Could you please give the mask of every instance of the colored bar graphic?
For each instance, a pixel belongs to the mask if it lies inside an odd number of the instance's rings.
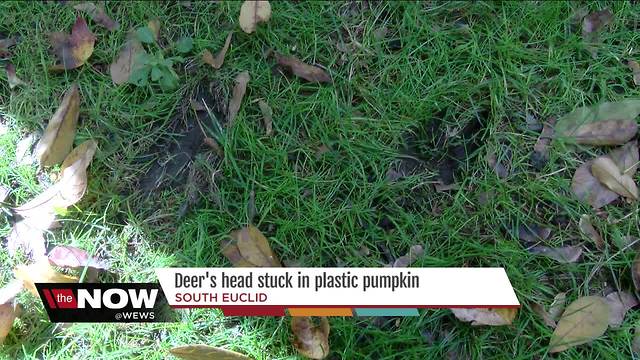
[[[356,316],[419,316],[418,309],[416,308],[355,308],[354,311]]]
[[[288,308],[289,315],[292,316],[346,316],[350,317],[354,315],[351,308]]]
[[[279,316],[277,317],[285,316],[285,308],[280,306],[219,306],[225,316]]]

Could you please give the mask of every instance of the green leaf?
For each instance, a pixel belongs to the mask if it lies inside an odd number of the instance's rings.
[[[193,39],[190,37],[181,37],[176,43],[176,50],[181,53],[187,53],[191,51],[193,47]]]
[[[144,43],[150,44],[155,42],[155,37],[153,32],[149,27],[145,26],[141,27],[136,30],[136,38],[140,41]]]
[[[163,90],[171,90],[176,88],[177,86],[177,77],[170,73],[165,72],[160,80],[160,85]]]
[[[131,73],[129,80],[129,83],[139,86],[144,86],[148,84],[148,79],[150,70],[150,66],[144,66],[140,68]]]
[[[151,80],[155,82],[159,80],[163,75],[163,70],[162,72],[161,68],[153,66],[151,70]]]

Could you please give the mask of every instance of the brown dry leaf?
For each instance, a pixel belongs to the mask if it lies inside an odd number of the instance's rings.
[[[613,161],[607,157],[599,157],[593,161],[591,168],[592,174],[604,185],[609,189],[627,198],[635,200],[638,198],[638,189],[632,177],[621,173],[621,171]]]
[[[209,137],[205,137],[203,140],[204,143],[212,149],[213,149],[216,154],[221,158],[225,157],[224,156],[224,152],[223,148],[219,145],[215,139]]]
[[[272,120],[273,122],[272,114],[272,110],[269,106],[265,101],[261,99],[258,103],[260,109],[263,116],[263,121],[265,129],[266,136],[271,136],[273,133],[273,129]]]
[[[595,245],[598,250],[602,250],[605,248],[605,244],[604,240],[598,231],[594,228],[588,215],[582,215],[579,222],[579,227],[582,233],[587,236],[590,240],[594,242]]]
[[[508,177],[510,172],[509,171],[502,161],[499,161],[495,153],[496,152],[491,151],[486,155],[485,159],[488,165],[493,169],[495,174],[500,178],[503,179]]]
[[[640,64],[634,60],[630,60],[627,62],[627,66],[632,70],[633,76],[633,81],[635,85],[640,86]]]
[[[0,304],[5,304],[12,301],[24,288],[23,281],[17,279],[13,279],[6,285],[0,289]]]
[[[240,11],[239,22],[240,26],[245,33],[251,33],[256,30],[257,24],[267,22],[271,16],[271,6],[269,1],[260,0],[260,1],[251,0],[243,1]]]
[[[481,308],[464,309],[462,308],[458,309],[452,308],[451,310],[457,319],[466,322],[471,322],[472,326],[488,325],[493,326],[511,325],[517,314],[517,309],[511,308],[503,309]]]
[[[609,322],[609,326],[614,329],[619,328],[623,321],[627,311],[632,308],[638,305],[638,301],[635,296],[627,292],[615,292],[608,294],[605,298],[605,300],[609,306],[610,312]]]
[[[557,326],[556,322],[551,316],[544,308],[543,306],[537,303],[531,303],[530,305],[533,311],[539,315],[540,315],[546,325],[552,328],[554,328]]]
[[[17,77],[15,68],[13,64],[9,62],[6,66],[6,69],[7,77],[10,89],[12,89],[18,86],[24,85],[27,84],[23,81],[18,77]]]
[[[90,17],[98,24],[104,27],[110,31],[116,31],[119,27],[119,23],[110,18],[102,7],[96,5],[92,2],[85,2],[74,6],[74,9],[85,12]]]
[[[328,340],[330,329],[329,323],[326,317],[320,317],[320,325],[314,325],[310,317],[292,317],[291,327],[294,335],[293,345],[300,354],[312,359],[324,359],[330,352]]]
[[[583,18],[583,37],[588,37],[588,35],[601,30],[605,26],[611,23],[613,19],[613,15],[610,10],[606,9],[592,13],[591,13]]]
[[[155,41],[158,41],[160,37],[160,33],[161,25],[159,19],[153,19],[148,22],[147,26],[151,31],[154,36]]]
[[[304,63],[295,57],[293,56],[286,56],[275,53],[274,55],[279,66],[283,68],[288,72],[309,82],[322,83],[331,83],[332,79],[322,68]]]
[[[608,189],[595,178],[591,172],[591,167],[594,160],[591,160],[581,165],[576,171],[572,180],[572,190],[578,199],[591,205],[593,208],[598,209],[612,202],[617,199],[619,195]]]
[[[621,171],[625,175],[634,176],[638,168],[639,162],[639,157],[638,144],[636,140],[635,140],[626,144],[622,147],[615,149],[608,154],[607,155],[616,165]]]
[[[224,62],[225,56],[229,48],[231,41],[233,32],[229,32],[225,41],[223,48],[217,53],[215,57],[207,50],[204,51],[202,57],[204,62],[210,65],[215,69],[220,69]]]
[[[569,305],[564,312],[553,334],[549,344],[551,353],[560,352],[575,346],[589,342],[604,334],[608,326],[610,313],[609,307],[604,298],[597,296],[587,296],[579,298]]]
[[[631,273],[633,282],[636,289],[636,290],[640,291],[640,252],[638,252],[632,264],[631,269]]]
[[[88,267],[105,270],[107,267],[102,261],[95,257],[91,257],[86,251],[76,247],[70,246],[55,246],[47,255],[50,264],[53,265],[64,268],[81,268]]]
[[[545,246],[536,246],[529,249],[530,252],[534,254],[539,254],[548,257],[561,263],[572,263],[577,261],[581,255],[583,250],[579,244],[575,246],[569,246],[557,248],[553,248]]]
[[[10,38],[0,39],[0,58],[2,58],[9,57],[9,48],[13,46],[17,43],[17,39],[16,37],[12,37]]]
[[[119,85],[127,83],[132,73],[134,73],[141,65],[136,63],[136,58],[141,54],[145,52],[141,43],[133,34],[130,33],[125,44],[121,50],[117,58],[110,66],[110,72],[112,80],[115,84]]]
[[[250,76],[248,71],[243,71],[236,76],[235,81],[235,85],[233,89],[233,93],[228,106],[228,126],[231,127],[240,108],[240,106],[246,92],[247,85],[250,80]]]
[[[555,117],[550,117],[544,124],[543,128],[539,137],[535,145],[534,146],[534,150],[531,156],[531,163],[534,168],[540,171],[545,167],[549,159],[549,145],[554,135],[554,128],[557,118]]]
[[[537,224],[524,224],[519,226],[518,231],[518,238],[526,244],[529,243],[536,243],[545,240],[550,236],[551,232],[551,228],[542,226]]]
[[[51,266],[45,257],[30,265],[21,265],[14,269],[14,274],[16,278],[22,280],[26,289],[33,293],[35,296],[39,296],[34,283],[76,283],[79,279],[76,277],[66,275],[57,271]]]
[[[565,308],[566,304],[566,294],[565,292],[561,292],[556,295],[553,302],[550,306],[548,312],[551,317],[554,321],[558,320],[562,314]]]
[[[252,358],[237,352],[207,345],[195,344],[197,345],[189,345],[173,348],[168,351],[173,355],[184,360],[208,360],[212,359],[219,360],[248,360]]]
[[[414,263],[416,259],[424,254],[424,248],[420,245],[414,245],[410,247],[409,252],[405,255],[400,257],[393,262],[393,267],[407,267]]]
[[[555,138],[572,141],[579,144],[600,145],[621,145],[627,142],[635,136],[638,127],[635,119],[640,113],[640,100],[635,100],[631,99],[618,102],[607,102],[591,106],[581,107],[562,117],[558,120],[555,126]]]
[[[13,300],[9,302],[0,304],[0,345],[3,344],[6,337],[10,331],[13,325],[14,320],[18,317],[21,312],[21,307],[19,304],[15,304]]]
[[[74,69],[84,64],[91,55],[94,49],[94,45],[96,38],[89,29],[85,21],[82,17],[78,17],[74,25],[70,35],[63,33],[54,33],[50,34],[50,40],[54,54],[58,57],[59,63],[50,68],[55,71]]]
[[[230,235],[232,240],[226,243],[223,247],[222,253],[237,267],[280,267],[282,266],[274,252],[272,250],[266,237],[261,233],[259,229],[252,225],[248,225],[247,227],[234,231]]]
[[[51,166],[59,163],[63,161],[71,149],[75,135],[79,112],[79,107],[80,99],[78,87],[75,83],[67,92],[64,97],[60,106],[54,114],[47,126],[42,137],[35,148],[34,154],[42,166]]]

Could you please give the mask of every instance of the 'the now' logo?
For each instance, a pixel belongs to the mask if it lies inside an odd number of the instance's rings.
[[[88,308],[97,309],[105,308],[110,309],[123,309],[126,307],[130,307],[134,309],[151,309],[154,307],[158,293],[158,289],[126,289],[112,288],[104,290],[102,289],[77,289],[77,295],[70,289],[57,289],[43,289],[43,293],[50,308],[55,309],[84,309]]]

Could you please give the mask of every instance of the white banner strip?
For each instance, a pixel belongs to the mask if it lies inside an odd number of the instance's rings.
[[[282,306],[286,307],[305,306],[341,306],[348,307],[369,306],[392,307],[515,307],[520,305],[505,271],[501,268],[158,268],[156,272],[161,286],[171,306],[182,307],[205,307],[246,305],[253,306]]]

